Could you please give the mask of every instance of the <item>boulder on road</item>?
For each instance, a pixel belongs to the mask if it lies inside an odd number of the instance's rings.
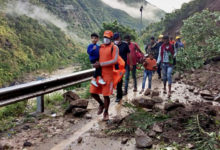
[[[164,109],[167,111],[171,111],[176,109],[180,107],[185,108],[184,104],[180,103],[175,103],[177,102],[173,103],[166,103]]]
[[[151,130],[148,134],[150,137],[155,137],[156,136],[156,132]]]
[[[204,96],[202,97],[206,100],[212,100],[210,101],[214,100],[214,97],[212,96]]]
[[[152,101],[154,101],[156,103],[162,103],[163,102],[163,98],[162,98],[158,96],[154,96],[153,98],[152,96]]]
[[[197,89],[196,89],[192,92],[196,95],[200,94],[199,93],[199,90]]]
[[[153,90],[151,93],[151,97],[158,96],[159,96],[160,92],[156,90]]]
[[[75,92],[71,91],[69,91],[63,94],[63,96],[65,101],[70,101],[68,102],[74,101],[80,99],[79,94],[78,96]]]
[[[151,94],[151,90],[149,89],[147,89],[144,93],[145,96],[149,96]]]
[[[84,99],[79,99],[74,101],[73,101],[69,104],[74,108],[82,108],[86,109],[88,105],[89,101],[88,103],[88,100]]]
[[[73,111],[72,112],[73,116],[78,117],[82,116],[88,111],[86,109],[80,108],[75,108],[71,110]]]
[[[200,94],[203,98],[203,96],[212,96],[212,93],[208,90],[202,90],[201,92],[200,90]]]
[[[81,108],[86,109],[88,105],[88,100],[83,99],[80,99],[70,102],[70,104],[68,108],[66,110],[64,114],[65,115],[69,113],[71,113],[73,108]]]
[[[135,133],[135,137],[136,145],[137,148],[151,148],[153,144],[153,142],[151,138],[140,129],[138,128]]]
[[[152,109],[155,103],[152,99],[151,101],[151,98],[146,96],[142,96],[137,98],[136,98],[132,100],[132,103],[138,107],[149,108],[147,109]]]
[[[179,81],[181,78],[181,74],[178,72],[176,72],[173,76],[174,81]]]
[[[214,98],[214,101],[220,102],[220,94]]]
[[[162,133],[163,132],[162,127],[157,124],[155,124],[154,123],[153,128],[152,130],[158,133]]]
[[[32,145],[32,143],[27,141],[25,141],[23,145],[23,147],[31,147]]]
[[[190,87],[188,88],[189,92],[192,92],[196,89],[194,87]]]

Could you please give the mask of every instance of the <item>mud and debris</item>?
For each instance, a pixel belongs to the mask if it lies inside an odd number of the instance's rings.
[[[72,93],[66,96],[66,100],[71,104],[70,114],[63,116],[64,111],[57,112],[55,117],[51,117],[51,113],[42,115],[29,117],[27,121],[6,132],[1,133],[0,139],[1,143],[0,147],[4,147],[8,149],[37,149],[46,150],[51,149],[56,150],[67,149],[65,150],[101,149],[112,150],[117,149],[132,150],[136,149],[135,132],[138,128],[143,131],[147,138],[152,140],[151,148],[155,150],[159,149],[161,143],[172,145],[174,142],[182,146],[183,148],[196,149],[199,142],[209,142],[213,139],[217,139],[217,144],[213,144],[215,149],[219,148],[218,141],[219,137],[220,119],[219,111],[220,91],[219,74],[216,74],[216,69],[210,69],[209,75],[204,68],[199,70],[194,70],[183,74],[177,73],[174,81],[171,100],[162,91],[163,86],[161,80],[155,79],[158,77],[154,75],[152,89],[142,94],[130,92],[119,104],[112,101],[110,107],[110,121],[106,123],[101,121],[101,117],[96,115],[97,105],[94,100],[81,100],[76,93]],[[87,110],[87,114],[80,118],[74,116],[73,112],[77,108]],[[30,142],[30,147],[24,146],[24,142]],[[213,99],[206,100],[204,96],[211,96]],[[139,80],[139,91],[141,88],[141,77]],[[219,66],[210,66],[219,69]],[[114,100],[115,94],[110,98]],[[137,106],[133,108],[133,103]],[[142,122],[132,122],[139,120]],[[136,113],[139,108],[140,112]],[[18,117],[18,121],[22,119]]]

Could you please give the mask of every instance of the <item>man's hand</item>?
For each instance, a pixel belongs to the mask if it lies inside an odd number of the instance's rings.
[[[96,49],[96,45],[94,45],[93,48],[94,51]]]
[[[94,64],[93,65],[94,68],[98,68],[101,67],[99,62],[97,62]]]
[[[133,70],[133,65],[130,65],[130,71]]]
[[[148,65],[148,62],[145,61],[143,64],[144,66]]]
[[[157,69],[157,65],[156,65],[152,67],[154,68],[153,69],[157,70],[155,69]]]

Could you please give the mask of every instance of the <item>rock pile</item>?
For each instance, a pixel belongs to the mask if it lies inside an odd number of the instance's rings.
[[[88,100],[84,99],[80,99],[80,98],[76,93],[72,91],[68,91],[67,93],[63,94],[64,99],[69,102],[69,106],[66,110],[64,114],[64,115],[70,113],[74,114],[72,115],[78,117],[85,115],[83,114],[86,114],[88,105]]]

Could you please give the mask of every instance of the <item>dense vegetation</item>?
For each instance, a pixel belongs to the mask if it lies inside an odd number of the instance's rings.
[[[116,21],[108,23],[104,23],[103,22],[102,27],[99,31],[100,38],[104,37],[103,36],[104,31],[106,30],[110,30],[115,33],[115,32],[119,32],[123,38],[126,34],[128,34],[132,36],[130,37],[134,40],[137,40],[138,35],[137,34],[136,30],[135,30],[131,28],[120,24]]]
[[[211,12],[207,10],[205,10],[200,13],[197,13],[191,17],[184,21],[184,25],[181,29],[181,34],[183,37],[186,43],[187,43],[184,50],[179,51],[177,58],[178,61],[177,66],[179,70],[194,68],[198,68],[203,65],[205,61],[214,57],[219,56],[220,56],[220,26],[216,24],[219,20],[220,16],[220,12]]]
[[[0,68],[0,86],[21,76],[23,73],[41,69],[52,70],[58,66],[67,64],[73,62],[74,53],[80,49],[69,39],[68,39],[64,33],[60,31],[60,29],[51,24],[46,23],[42,25],[37,21],[32,19],[25,16],[15,17],[3,14],[0,14],[0,57],[1,61]]]
[[[175,36],[175,34],[179,34],[179,31],[175,31],[176,29],[176,27],[178,27],[182,26],[184,20],[193,15],[194,13],[202,11],[205,7],[206,9],[207,3],[213,2],[212,1],[214,0],[193,0],[188,3],[184,3],[181,8],[182,9],[178,9],[171,13],[167,13],[164,18],[162,18],[160,22],[150,24],[150,25],[146,27],[146,29],[142,31],[142,41],[145,42],[152,36],[159,37],[157,36],[163,33],[170,34],[173,36]]]

